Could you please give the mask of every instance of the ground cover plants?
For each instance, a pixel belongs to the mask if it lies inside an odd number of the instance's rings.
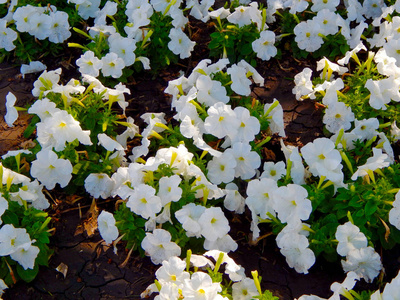
[[[93,199],[114,199],[114,211],[102,210],[97,219],[98,229],[107,246],[123,244],[127,251],[127,260],[133,255],[149,256],[153,264],[161,265],[155,275],[157,280],[141,295],[157,294],[155,299],[277,299],[271,292],[262,288],[262,280],[255,269],[249,274],[228,256],[239,247],[231,234],[231,216],[251,220],[246,242],[253,245],[272,235],[288,266],[306,275],[318,259],[341,264],[346,277],[343,283],[332,283],[332,299],[391,299],[399,296],[395,287],[400,277],[386,278],[380,254],[383,249],[390,250],[400,243],[400,159],[392,147],[400,141],[399,117],[400,105],[399,8],[397,3],[372,0],[359,1],[283,1],[215,3],[211,1],[76,1],[28,4],[23,1],[2,1],[0,7],[0,46],[4,60],[21,65],[21,74],[40,72],[31,91],[36,101],[25,108],[15,106],[16,96],[7,93],[5,122],[11,128],[22,109],[32,116],[24,135],[35,141],[29,149],[14,149],[2,157],[0,168],[0,295],[19,280],[32,281],[39,271],[39,266],[47,266],[52,254],[49,244],[53,223],[47,212],[52,190]],[[264,86],[264,79],[256,69],[266,60],[281,60],[287,54],[299,59],[309,58],[315,64],[294,76],[293,94],[299,102],[310,98],[323,112],[324,135],[301,147],[287,144],[282,107],[278,98],[264,104],[251,93],[256,86]],[[165,112],[148,112],[141,115],[141,125],[128,114],[128,84],[143,72],[157,73],[192,57],[196,42],[192,41],[195,18],[213,28],[208,45],[209,54],[168,84],[164,91],[171,97],[172,118],[167,118]],[[76,78],[61,81],[62,69],[46,70],[45,59],[65,48],[75,49]],[[268,162],[263,150],[272,140],[279,142],[285,160]],[[375,289],[357,290],[357,280],[377,284]],[[303,295],[298,299],[321,299],[313,295]],[[47,50],[38,53],[36,44]]]

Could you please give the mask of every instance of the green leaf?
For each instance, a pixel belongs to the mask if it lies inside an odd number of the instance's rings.
[[[365,214],[367,218],[376,212],[377,208],[377,204],[374,200],[370,200],[370,202],[369,200],[365,206],[364,211],[365,209]]]
[[[19,220],[17,215],[13,212],[9,210],[6,210],[4,214],[3,214],[1,218],[2,218],[3,223],[7,224],[11,224],[15,226],[13,227],[18,227],[19,225]]]
[[[27,282],[31,282],[37,276],[39,269],[39,268],[36,264],[33,269],[29,269],[25,270],[22,266],[18,264],[16,270],[17,268],[17,273],[21,278],[23,280]]]

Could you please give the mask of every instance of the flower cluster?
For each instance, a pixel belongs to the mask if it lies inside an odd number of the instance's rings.
[[[215,250],[209,251],[201,255],[195,255],[189,250],[185,261],[176,256],[172,256],[167,260],[163,260],[161,267],[155,272],[156,278],[155,283],[150,285],[141,295],[142,299],[154,293],[159,293],[155,298],[192,299],[238,299],[245,300],[263,296],[267,299],[278,299],[267,290],[263,293],[260,286],[261,277],[259,277],[257,271],[252,272],[253,278],[246,277],[244,268],[236,263],[233,259],[223,252]],[[190,271],[192,266],[195,271]],[[224,276],[229,278],[227,281]]]
[[[48,225],[51,220],[43,210],[48,208],[49,204],[42,191],[43,185],[39,184],[37,180],[31,182],[30,178],[5,167],[0,162],[0,264],[3,270],[10,270],[10,274],[6,276],[2,275],[0,286],[1,291],[21,277],[28,281],[33,279],[37,275],[39,265],[46,265],[50,251],[47,245],[49,241]],[[14,160],[19,161],[22,154],[20,150],[1,157],[4,159]],[[39,259],[39,253],[43,258]],[[15,273],[11,277],[11,271]]]

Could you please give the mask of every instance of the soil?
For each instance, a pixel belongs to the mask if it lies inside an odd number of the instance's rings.
[[[147,257],[143,258],[134,253],[126,261],[128,254],[123,245],[119,243],[117,255],[110,247],[105,245],[97,231],[89,236],[82,228],[89,218],[85,214],[91,205],[89,197],[75,201],[75,197],[68,197],[59,191],[50,191],[52,207],[49,211],[56,229],[51,241],[51,248],[55,250],[48,268],[41,268],[39,274],[35,280],[29,283],[19,282],[5,292],[3,299],[139,299],[142,291],[154,281],[154,273],[157,267],[153,265]],[[232,225],[232,235],[239,245],[239,249],[230,255],[246,269],[248,277],[251,270],[258,270],[262,278],[262,288],[270,290],[281,299],[290,300],[305,294],[313,294],[327,298],[331,297],[330,286],[334,281],[342,281],[345,275],[338,262],[329,263],[321,259],[310,269],[310,273],[306,275],[299,274],[288,266],[279,251],[272,236],[261,241],[258,245],[252,246],[248,244],[250,227],[246,216],[239,216]],[[285,143],[301,146],[323,135],[321,116],[322,112],[310,101],[298,102],[292,93],[294,75],[307,66],[312,68],[312,63],[305,61],[298,61],[288,57],[279,61],[259,62],[257,69],[266,80],[263,87],[254,86],[253,97],[265,103],[270,103],[275,98],[279,100],[284,110],[284,119],[286,135]],[[139,116],[145,112],[165,112],[170,118],[173,113],[170,108],[170,97],[163,92],[169,81],[178,77],[178,71],[183,70],[188,74],[201,58],[206,56],[207,32],[208,28],[203,28],[203,32],[193,34],[198,43],[191,59],[183,61],[180,65],[172,66],[155,77],[148,73],[136,75],[128,86],[132,94],[126,98],[130,103],[127,113],[140,123]],[[28,75],[23,79],[19,73],[19,68],[3,63],[0,67],[0,115],[5,116],[5,95],[10,91],[14,93],[18,100],[16,106],[25,106],[33,101],[31,90],[37,75]],[[15,126],[10,129],[0,117],[0,155],[12,149],[24,148],[30,141],[23,137],[23,132],[29,121],[29,115],[21,112]],[[78,74],[74,66],[65,63],[63,56],[54,59],[49,67],[49,71],[62,66],[64,81]],[[275,161],[283,159],[277,136],[264,149],[266,159]],[[99,209],[112,207],[116,200],[111,199],[97,202]],[[399,267],[398,257],[392,256],[388,264],[388,269],[394,269]],[[61,265],[68,266],[65,276],[55,269]]]

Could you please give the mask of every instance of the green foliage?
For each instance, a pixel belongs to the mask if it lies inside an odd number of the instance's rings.
[[[116,224],[121,235],[123,240],[127,242],[126,248],[129,249],[138,250],[144,257],[144,252],[140,245],[141,242],[145,236],[145,232],[144,227],[146,221],[142,218],[133,214],[129,208],[127,208],[125,203],[121,203],[121,204],[115,212],[114,216],[117,222]]]
[[[252,42],[260,37],[259,31],[254,23],[240,27],[237,25],[233,25],[225,21],[222,21],[222,25],[216,28],[217,31],[210,35],[211,40],[207,47],[211,50],[209,56],[218,58],[227,57],[231,63],[236,63],[243,59],[255,66],[255,59],[256,55],[252,48]]]
[[[38,247],[40,251],[35,260],[35,264],[33,269],[25,269],[17,262],[11,259],[10,255],[0,257],[0,278],[4,280],[9,287],[21,279],[27,282],[32,281],[36,276],[39,270],[39,266],[48,266],[49,259],[53,252],[48,245],[50,242],[50,235],[49,224],[51,220],[47,213],[36,209],[33,206],[21,205],[14,201],[9,200],[8,203],[8,208],[1,217],[3,224],[10,224],[17,228],[25,228],[31,239],[33,241],[32,245]],[[2,195],[8,200],[8,192],[7,192]],[[13,186],[13,190],[17,187]]]
[[[155,74],[171,64],[175,64],[178,60],[178,56],[173,53],[168,47],[168,44],[170,40],[169,35],[170,30],[173,28],[172,23],[172,18],[159,12],[154,12],[150,19],[150,23],[147,29],[152,32],[150,39],[145,43],[138,43],[138,47],[137,56],[143,56],[149,58],[152,71]]]

